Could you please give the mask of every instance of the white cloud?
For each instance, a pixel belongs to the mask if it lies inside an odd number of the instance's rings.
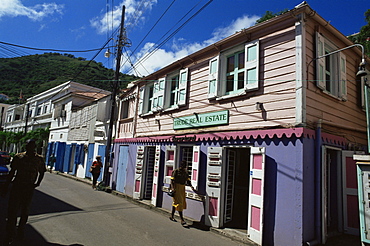
[[[173,62],[193,53],[224,38],[228,37],[236,32],[249,27],[255,24],[256,20],[260,18],[259,16],[249,16],[245,15],[233,21],[227,26],[218,28],[212,33],[212,37],[210,39],[202,41],[203,42],[186,43],[184,39],[180,38],[174,41],[173,42],[168,51],[162,48],[158,49],[155,53],[150,54],[156,44],[150,43],[146,43],[139,53],[135,56],[141,58],[137,61],[133,61],[135,68],[134,72],[128,63],[124,64],[122,71],[125,73],[136,74],[134,75],[144,76],[152,73],[172,63]]]
[[[126,30],[133,26],[134,26],[139,22],[144,20],[143,14],[146,10],[150,10],[157,2],[157,0],[144,1],[138,0],[125,0],[117,6],[113,7],[111,11],[100,16],[93,18],[90,22],[91,26],[95,28],[99,34],[103,34],[109,32],[111,27],[115,30],[119,26],[121,21],[122,7],[124,4],[125,8],[125,24]]]
[[[45,17],[52,14],[57,13],[62,14],[62,11],[64,7],[64,5],[59,5],[55,3],[46,3],[38,4],[34,6],[30,7],[25,7],[20,0],[1,0],[0,5],[0,18],[6,16],[16,17],[19,16],[25,16],[32,20],[37,21],[41,20]]]

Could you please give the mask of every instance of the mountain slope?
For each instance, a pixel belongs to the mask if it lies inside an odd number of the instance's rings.
[[[80,83],[111,91],[111,81],[114,76],[114,70],[105,68],[102,64],[94,61],[90,62],[81,57],[77,58],[70,54],[48,53],[38,55],[34,55],[12,58],[0,58],[0,93],[7,95],[11,99],[5,103],[17,103],[21,90],[25,99],[49,89],[70,80]],[[138,79],[135,76],[125,75],[121,73],[120,78],[121,81],[120,88],[125,88],[130,81]]]

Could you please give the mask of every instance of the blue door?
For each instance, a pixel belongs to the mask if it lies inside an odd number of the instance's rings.
[[[71,160],[72,162],[70,173],[73,175],[76,175],[77,170],[78,166],[80,163],[80,155],[81,145],[78,145],[74,144],[74,156],[72,157],[73,159]]]
[[[50,156],[53,152],[54,142],[49,142],[47,146],[46,156],[45,160],[47,167],[49,164],[49,158]]]
[[[98,181],[101,181],[103,177],[104,173],[104,169],[105,169],[104,165],[105,161],[105,152],[106,146],[104,145],[99,145],[98,148],[98,155],[100,155],[102,157],[101,160],[103,164],[103,169],[102,167],[101,173],[98,179]]]
[[[89,172],[90,166],[91,168],[92,163],[94,160],[94,147],[95,145],[91,143],[90,145],[89,143],[88,150],[88,157],[86,165],[85,174],[86,177],[91,178],[91,173]]]
[[[64,159],[66,148],[66,143],[64,142],[56,142],[55,145],[55,155],[56,159],[55,168],[56,171],[63,171],[63,167]]]
[[[126,193],[125,192],[126,172],[128,159],[128,152],[129,148],[128,146],[120,145],[119,148],[119,156],[117,170],[117,176],[116,187],[117,191],[124,193]]]
[[[72,145],[66,145],[64,156],[63,168],[63,172],[66,173],[68,173],[70,168],[70,160],[72,152]]]

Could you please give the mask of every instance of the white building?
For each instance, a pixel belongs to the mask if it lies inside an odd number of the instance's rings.
[[[53,153],[57,160],[53,169],[83,178],[90,177],[89,169],[96,155],[104,156],[107,137],[109,113],[107,106],[110,105],[110,92],[96,88],[72,82],[63,83],[63,88],[57,96],[54,96],[51,102],[54,108],[51,121],[50,132],[47,157]]]
[[[105,155],[105,146],[107,138],[106,133],[108,130],[109,108],[107,108],[110,103],[110,92],[98,88],[85,85],[70,81],[38,94],[28,99],[25,104],[11,105],[6,110],[4,131],[19,132],[31,131],[40,128],[49,128],[50,132],[47,148],[43,148],[43,155],[45,155],[47,164],[50,155],[54,154],[57,158],[54,168],[55,170],[67,173],[81,177],[89,177],[90,173],[87,171],[96,155]],[[13,145],[9,151],[17,151]]]

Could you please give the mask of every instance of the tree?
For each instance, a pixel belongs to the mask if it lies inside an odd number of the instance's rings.
[[[290,10],[287,9],[285,9],[279,12],[275,13],[274,13],[270,11],[266,11],[266,12],[261,18],[256,21],[257,25],[259,23],[261,23],[270,19],[277,16],[287,12]]]
[[[42,153],[42,148],[46,147],[48,142],[49,136],[50,131],[49,128],[43,129],[45,128],[39,128],[32,131],[27,132],[27,134],[21,139],[22,143],[25,143],[27,139],[35,139],[36,143],[36,147],[39,153]]]
[[[0,131],[0,141],[2,144],[0,147],[4,149],[4,150],[8,150],[12,143],[14,146],[14,152],[19,152],[25,150],[25,144],[27,139],[35,139],[38,152],[43,154],[43,148],[46,148],[48,142],[49,134],[50,132],[48,128],[44,129],[45,128],[38,128],[38,129],[31,131],[27,132],[26,135],[22,132],[4,132]]]
[[[363,45],[365,50],[365,54],[369,57],[370,57],[370,9],[368,9],[365,13],[365,20],[367,23],[366,25],[361,28],[359,33],[349,36],[349,39],[355,43],[357,43]]]

